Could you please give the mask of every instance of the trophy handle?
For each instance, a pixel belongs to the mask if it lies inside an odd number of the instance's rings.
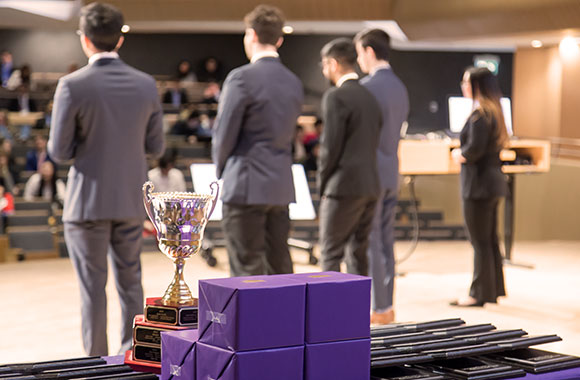
[[[211,194],[213,197],[213,204],[206,217],[208,221],[212,214],[215,208],[218,201],[219,191],[219,183],[216,181],[214,181],[210,184]],[[214,194],[215,191],[215,196]]]
[[[154,185],[150,180],[144,183],[142,190],[143,192],[143,201],[146,212],[154,227],[157,233],[159,233],[159,230],[155,220],[153,207],[152,204],[152,197],[151,195],[154,189]]]

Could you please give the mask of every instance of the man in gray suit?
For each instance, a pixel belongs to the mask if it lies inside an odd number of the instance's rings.
[[[143,312],[143,296],[140,259],[142,228],[144,217],[141,188],[146,179],[147,166],[146,154],[161,155],[164,149],[164,138],[162,128],[162,111],[153,77],[124,64],[116,52],[124,41],[121,32],[124,17],[117,9],[107,4],[93,3],[82,8],[80,22],[80,39],[82,47],[89,60],[89,65],[60,79],[55,94],[52,126],[48,146],[49,155],[57,162],[74,160],[69,172],[63,217],[66,244],[80,283],[83,344],[87,355],[108,355],[106,306],[107,256],[109,251],[122,310],[121,352],[131,348],[133,316]]]
[[[277,51],[282,43],[283,16],[279,9],[261,4],[245,17],[246,28],[244,42],[246,54],[251,62],[232,71],[226,78],[221,96],[214,129],[212,153],[213,160],[216,165],[218,178],[223,178],[223,227],[232,276],[292,273],[293,267],[287,243],[290,226],[288,204],[296,200],[291,171],[292,159],[291,149],[297,119],[300,113],[303,100],[303,91],[301,81],[281,63]]]
[[[322,197],[320,207],[320,230],[322,269],[326,271],[340,271],[340,264],[346,253],[347,272],[367,276],[368,266],[367,254],[368,238],[380,188],[376,164],[376,155],[382,120],[379,106],[371,93],[359,84],[357,75],[354,70],[357,58],[354,44],[350,40],[342,38],[330,42],[321,50],[323,75],[335,86],[326,92],[322,100],[322,110],[324,125],[321,142],[318,170],[318,180],[319,190]]]
[[[381,190],[370,236],[369,251],[369,261],[372,280],[372,307],[371,324],[386,324],[394,321],[393,299],[395,270],[394,247],[394,233],[395,211],[397,200],[399,170],[398,153],[398,146],[402,124],[406,121],[409,111],[409,103],[407,91],[403,83],[394,73],[389,64],[390,39],[387,33],[379,29],[361,31],[355,38],[359,66],[363,72],[370,74],[361,80],[361,84],[369,90],[377,100],[381,108],[383,118],[383,122],[377,154],[377,165],[381,186]]]

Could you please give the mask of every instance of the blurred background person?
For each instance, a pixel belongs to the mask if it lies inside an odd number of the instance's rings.
[[[188,104],[188,99],[187,94],[183,88],[181,88],[180,81],[167,81],[166,84],[166,90],[163,96],[162,104],[169,104],[176,108],[179,108],[184,105]]]
[[[186,184],[184,176],[181,170],[175,168],[175,164],[177,153],[174,149],[170,150],[167,150],[163,156],[158,161],[158,166],[148,171],[148,178],[154,185],[154,192],[186,192]]]
[[[16,92],[17,97],[10,100],[9,107],[9,111],[14,112],[20,112],[24,113],[33,112],[37,112],[37,108],[36,101],[31,98],[30,90],[29,86],[25,84],[22,84],[17,87]]]
[[[220,88],[218,83],[214,82],[209,82],[205,88],[203,94],[203,96],[202,103],[207,104],[217,104],[219,100],[220,92],[221,94]]]
[[[42,117],[38,119],[34,127],[36,129],[49,129],[51,125],[52,118],[53,100],[51,99],[47,104],[44,113]]]
[[[1,52],[0,63],[0,75],[1,83],[2,87],[7,87],[8,82],[12,74],[14,69],[13,62],[13,58],[11,52],[5,50]]]
[[[200,82],[212,82],[221,83],[224,78],[222,67],[220,62],[214,57],[208,57],[203,61],[197,76]]]
[[[176,77],[179,82],[195,82],[197,81],[197,77],[195,73],[193,71],[191,67],[191,63],[187,60],[183,60],[179,62],[177,69]]]
[[[26,201],[41,200],[51,201],[51,203],[55,203],[62,207],[65,194],[65,185],[63,181],[57,178],[56,171],[56,167],[54,163],[50,161],[45,161],[40,164],[39,171],[31,175],[25,185],[23,193],[23,197]]]
[[[1,110],[0,108],[0,137],[3,139],[7,139],[11,140],[12,138],[12,133],[9,126],[9,121],[8,112],[5,110]]]
[[[452,156],[461,166],[460,178],[464,217],[470,241],[474,250],[473,277],[468,297],[451,302],[451,306],[470,307],[480,307],[487,303],[496,303],[498,297],[506,296],[503,271],[503,259],[500,251],[497,230],[497,210],[500,199],[508,193],[507,182],[501,168],[500,152],[509,140],[500,101],[501,93],[497,79],[487,68],[478,68],[470,67],[464,73],[461,85],[462,95],[473,100],[473,111],[460,134],[460,148],[452,150]]]
[[[47,136],[41,135],[36,135],[34,139],[34,149],[28,151],[26,157],[26,163],[25,170],[32,171],[37,171],[41,164],[45,161],[52,161],[48,155],[47,146]]]
[[[0,177],[0,233],[4,234],[8,225],[8,216],[14,214],[15,209],[13,196],[9,190],[5,186],[4,179]]]

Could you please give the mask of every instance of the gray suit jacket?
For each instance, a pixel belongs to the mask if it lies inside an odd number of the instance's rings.
[[[222,200],[227,203],[245,204],[285,205],[296,200],[291,171],[292,159],[291,148],[297,120],[300,113],[303,100],[303,89],[300,80],[276,58],[267,57],[233,70],[226,78],[218,107],[218,113],[214,127],[212,143],[212,157],[217,169],[217,176],[224,179]]]
[[[381,108],[383,119],[383,123],[377,155],[377,167],[382,190],[388,189],[397,190],[398,188],[399,165],[398,156],[398,148],[401,126],[407,119],[409,111],[409,101],[406,87],[391,69],[379,69],[372,75],[361,79],[360,83],[368,89],[375,97]]]
[[[49,155],[58,162],[74,159],[74,163],[69,171],[64,206],[63,221],[68,222],[94,220],[138,218],[144,217],[141,188],[147,177],[146,153],[161,155],[164,149],[164,137],[162,127],[162,113],[154,78],[129,66],[119,59],[104,58],[60,79],[56,90],[48,148]]]
[[[321,139],[320,153],[318,169],[318,187],[321,195],[340,197],[357,197],[378,196],[380,188],[376,164],[376,157],[380,130],[382,125],[381,111],[372,94],[355,80],[348,80],[339,88],[332,88],[325,93],[322,102],[322,108],[324,127]]]

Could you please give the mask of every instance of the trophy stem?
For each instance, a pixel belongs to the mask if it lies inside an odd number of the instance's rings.
[[[194,306],[196,300],[193,297],[190,290],[183,277],[183,269],[186,261],[182,258],[178,258],[174,261],[175,267],[175,272],[173,280],[167,289],[163,297],[163,303],[166,305],[173,305]]]

